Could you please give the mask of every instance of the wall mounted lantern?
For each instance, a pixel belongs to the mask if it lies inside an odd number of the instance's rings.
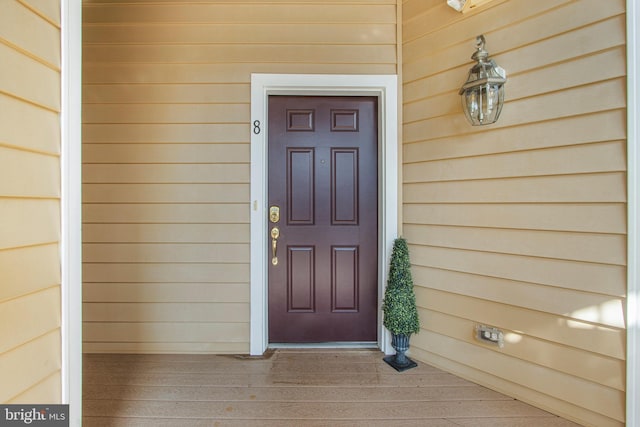
[[[492,124],[496,122],[501,112],[504,101],[504,85],[506,81],[506,72],[490,58],[488,52],[484,49],[485,43],[485,36],[481,35],[476,37],[476,51],[471,58],[478,62],[470,70],[466,81],[459,92],[462,97],[463,110],[468,121],[475,126]]]

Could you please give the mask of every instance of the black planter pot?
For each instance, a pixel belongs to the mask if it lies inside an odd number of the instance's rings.
[[[401,372],[417,366],[417,363],[412,360],[405,355],[406,351],[409,349],[410,345],[409,346],[410,335],[400,334],[392,334],[392,347],[396,350],[396,354],[385,357],[383,360],[399,372]]]

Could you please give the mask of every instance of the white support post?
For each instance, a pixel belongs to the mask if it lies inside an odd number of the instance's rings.
[[[640,69],[640,8],[636,0],[627,0],[627,132],[627,145],[628,165],[627,169],[628,185],[628,225],[627,234],[628,238],[627,293],[627,372],[626,395],[626,426],[640,426],[640,317],[638,313],[640,309],[640,287],[638,271],[638,259],[640,252],[638,233],[640,226],[640,216],[638,207],[640,186],[640,176],[638,169],[640,162],[640,150],[638,150],[638,139],[640,131],[640,81],[639,77]]]
[[[81,108],[82,48],[81,44],[82,28],[82,0],[62,0],[61,5],[61,89],[61,112],[60,117],[61,135],[61,295],[62,317],[61,321],[62,383],[62,403],[69,404],[69,426],[80,426],[82,422],[82,260],[81,249],[82,245],[81,230]]]

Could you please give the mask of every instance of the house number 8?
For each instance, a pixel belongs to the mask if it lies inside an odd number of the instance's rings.
[[[253,123],[253,133],[257,135],[260,134],[261,130],[260,126],[261,124],[259,120],[255,120]]]

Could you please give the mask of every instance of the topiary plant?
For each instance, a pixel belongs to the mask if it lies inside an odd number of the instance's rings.
[[[410,269],[410,260],[408,248],[406,240],[400,237],[395,240],[391,257],[389,274],[382,307],[384,315],[383,320],[384,325],[393,335],[410,335],[414,333],[418,333],[420,328],[412,277]]]
[[[395,355],[386,356],[383,360],[399,372],[418,366],[416,362],[405,356],[405,352],[409,349],[410,335],[419,331],[419,322],[411,273],[408,247],[405,239],[397,238],[394,243],[390,264],[390,269],[383,304],[383,324],[392,334],[392,345],[396,352]]]

